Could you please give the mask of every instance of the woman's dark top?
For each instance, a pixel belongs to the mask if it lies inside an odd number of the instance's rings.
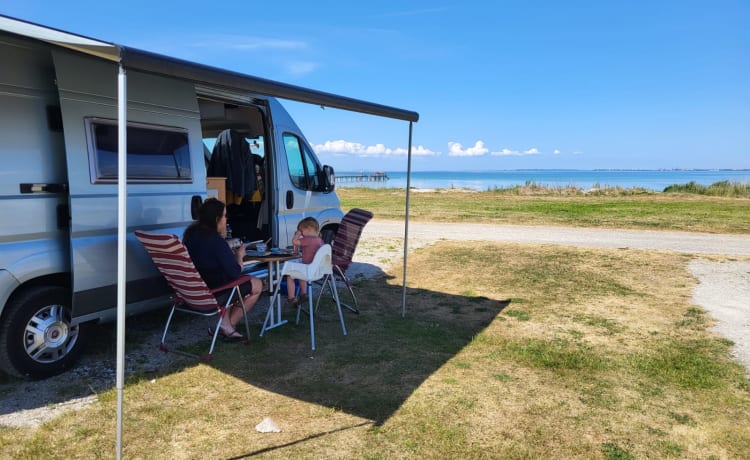
[[[186,233],[183,241],[192,259],[194,264],[209,288],[215,288],[231,281],[239,277],[242,270],[236,259],[235,255],[226,242],[218,233],[205,231],[199,228]]]

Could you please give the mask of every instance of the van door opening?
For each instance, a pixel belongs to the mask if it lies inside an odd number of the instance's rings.
[[[204,150],[206,154],[206,169],[209,180],[216,177],[225,179],[217,183],[225,186],[216,197],[224,200],[227,206],[228,223],[231,228],[233,237],[246,241],[266,240],[272,236],[272,220],[269,213],[268,198],[273,176],[270,172],[272,165],[268,160],[267,132],[264,113],[264,108],[254,105],[243,105],[199,97],[199,102]]]

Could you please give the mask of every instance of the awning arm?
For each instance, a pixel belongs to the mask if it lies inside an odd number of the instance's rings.
[[[412,140],[413,122],[409,122],[408,148],[407,161],[407,173],[406,192],[405,215],[404,238],[404,252],[403,275],[402,313],[402,318],[405,318],[406,308],[407,276],[408,240],[409,209],[410,207],[410,185],[411,169],[412,147]]]

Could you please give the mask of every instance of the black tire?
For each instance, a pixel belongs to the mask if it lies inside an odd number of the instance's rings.
[[[9,374],[21,377],[46,378],[60,373],[72,367],[82,352],[90,329],[89,325],[84,324],[71,326],[71,295],[69,289],[55,286],[37,286],[28,288],[16,294],[4,309],[0,326],[0,368]]]
[[[329,226],[324,228],[323,228],[321,232],[320,231],[321,237],[325,244],[331,244],[334,239],[336,232],[336,227]]]

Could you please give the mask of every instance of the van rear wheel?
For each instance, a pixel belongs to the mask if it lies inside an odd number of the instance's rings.
[[[71,295],[68,289],[55,286],[38,286],[29,288],[17,294],[6,306],[0,330],[0,368],[11,375],[44,378],[59,374],[72,366],[81,354],[89,325],[71,325]]]

